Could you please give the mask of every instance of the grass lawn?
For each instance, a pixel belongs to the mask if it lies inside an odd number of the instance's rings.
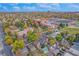
[[[66,27],[62,29],[61,28],[61,32],[68,32],[70,34],[79,34],[79,28],[77,27]]]

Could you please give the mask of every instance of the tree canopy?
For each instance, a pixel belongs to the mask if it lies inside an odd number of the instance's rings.
[[[15,53],[16,50],[24,48],[24,40],[23,39],[21,40],[15,40],[15,42],[13,44],[13,50]]]
[[[37,40],[39,36],[38,36],[37,32],[31,31],[29,31],[27,35],[28,41],[29,42],[36,41]]]
[[[59,34],[56,36],[56,40],[61,41],[62,40],[62,36],[63,35]]]

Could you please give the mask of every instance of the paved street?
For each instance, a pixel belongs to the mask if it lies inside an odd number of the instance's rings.
[[[3,45],[2,41],[4,37],[3,33],[4,35],[2,27],[2,23],[0,21],[0,56],[5,55],[3,49]]]

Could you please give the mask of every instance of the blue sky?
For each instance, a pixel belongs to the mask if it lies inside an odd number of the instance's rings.
[[[54,12],[79,12],[79,3],[60,3],[62,4],[56,3],[0,3],[0,12],[49,12],[47,11]]]

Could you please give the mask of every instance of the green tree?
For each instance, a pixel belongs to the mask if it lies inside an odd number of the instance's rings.
[[[24,40],[23,39],[21,40],[16,40],[13,44],[13,51],[15,52],[19,49],[25,48],[24,47]]]
[[[9,27],[9,23],[8,22],[4,22],[3,25],[4,29],[7,27]]]
[[[62,40],[62,36],[63,35],[59,34],[56,36],[56,40],[61,41]]]
[[[13,38],[12,40],[11,36],[7,35],[6,34],[5,39],[6,44],[10,45],[13,44]]]
[[[72,36],[70,36],[66,39],[70,42],[74,42],[76,39],[76,37]]]
[[[28,24],[27,26],[26,22],[23,28],[28,28]]]
[[[38,34],[37,33],[33,31],[29,31],[27,35],[28,41],[29,42],[36,41],[38,38]]]
[[[27,23],[29,27],[31,25],[32,25],[33,20],[31,19],[29,19]]]
[[[50,45],[54,45],[56,42],[57,41],[53,38],[49,38],[49,43]]]
[[[15,25],[16,26],[20,28],[22,30],[24,27],[25,23],[24,22],[20,20],[21,21],[16,22]]]
[[[59,27],[60,26],[62,28],[64,28],[67,24],[60,23]]]

